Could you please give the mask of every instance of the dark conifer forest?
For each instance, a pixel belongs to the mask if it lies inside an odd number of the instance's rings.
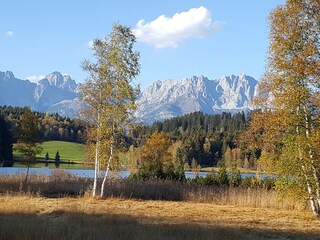
[[[252,152],[242,147],[239,141],[239,137],[246,128],[247,124],[247,116],[242,112],[236,114],[226,113],[211,115],[204,114],[200,112],[197,112],[166,120],[163,122],[156,122],[149,126],[141,125],[124,137],[125,142],[128,150],[130,146],[137,148],[141,147],[146,143],[146,139],[151,136],[154,132],[164,132],[168,135],[172,145],[176,146],[173,153],[179,161],[189,165],[196,164],[202,166],[220,166],[223,164],[229,167],[233,167],[256,168],[256,160],[260,152]],[[41,141],[49,141],[54,140],[85,143],[86,139],[86,130],[90,125],[81,120],[77,119],[63,117],[57,114],[34,112],[38,119],[38,127],[40,131],[40,137]],[[15,132],[17,128],[18,120],[23,112],[23,108],[7,106],[2,106],[0,110],[0,162],[5,165],[12,165],[12,145],[15,141]]]
[[[73,118],[63,117],[58,114],[53,114],[37,112],[34,112],[38,119],[38,127],[40,131],[41,136],[40,137],[41,141],[45,141],[56,140],[73,142],[84,143],[85,139],[85,134],[86,124],[82,121],[78,119]],[[0,115],[7,123],[10,131],[13,133],[16,126],[20,117],[24,110],[24,108],[18,107],[4,106],[0,106]]]
[[[161,122],[156,122],[149,126],[144,126],[134,133],[132,139],[135,146],[143,145],[147,137],[152,135],[156,131],[167,133],[173,143],[179,143],[176,155],[182,161],[186,163],[190,166],[194,163],[204,166],[215,166],[225,164],[229,167],[235,166],[239,167],[252,168],[256,168],[256,160],[260,152],[252,152],[243,148],[239,140],[240,134],[246,129],[247,123],[247,118],[244,112],[236,113],[238,114],[225,113],[212,115],[208,115],[200,112],[196,112],[179,117],[177,117]]]

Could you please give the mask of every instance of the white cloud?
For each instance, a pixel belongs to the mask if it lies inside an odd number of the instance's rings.
[[[26,77],[26,79],[32,82],[36,83],[40,80],[46,77],[43,75],[34,75],[32,76]]]
[[[150,22],[145,22],[145,20],[140,20],[136,25],[132,32],[137,36],[137,41],[147,43],[157,48],[164,48],[169,47],[173,48],[178,47],[181,42],[185,39],[192,38],[202,38],[209,35],[215,31],[218,31],[225,23],[217,21],[212,21],[211,14],[209,10],[202,6],[198,8],[193,8],[185,12],[177,13],[171,18],[164,15],[159,16],[158,18]]]
[[[14,35],[15,34],[11,31],[7,31],[5,34],[6,37],[13,37]]]

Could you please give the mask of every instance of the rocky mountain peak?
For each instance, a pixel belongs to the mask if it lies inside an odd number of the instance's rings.
[[[142,93],[137,102],[138,108],[135,114],[137,118],[146,123],[150,123],[154,121],[160,121],[169,118],[197,111],[200,111],[208,114],[212,114],[227,111],[233,112],[246,111],[250,110],[250,101],[254,96],[257,83],[255,79],[243,73],[238,76],[234,75],[227,76],[223,76],[219,79],[211,80],[204,76],[194,76],[180,80],[170,80],[158,81],[154,83]]]
[[[0,81],[10,80],[11,79],[15,79],[15,77],[13,73],[14,72],[9,71],[1,72],[0,70]]]
[[[5,78],[8,79],[12,79],[16,77],[14,75],[13,72],[9,71],[6,71],[5,74]]]
[[[251,108],[250,101],[256,93],[257,85],[258,82],[253,78],[243,73],[239,75],[222,76],[222,78],[211,80],[202,75],[198,76],[193,76],[179,80],[172,79],[161,81],[157,81],[152,84],[142,92],[137,100],[137,109],[134,114],[139,122],[150,123],[198,111],[208,114],[214,114],[227,111],[232,112],[247,111]],[[0,105],[24,106],[28,105],[34,110],[46,112],[58,112],[66,116],[75,116],[81,105],[78,98],[79,94],[78,91],[79,85],[68,75],[64,75],[57,71],[50,74],[36,83],[31,82],[15,78],[12,72],[8,71],[4,72],[0,72]]]
[[[59,72],[56,71],[52,73],[48,75],[47,75],[45,79],[47,79],[49,81],[50,85],[59,86],[64,83],[63,75]]]
[[[37,83],[42,87],[53,86],[69,91],[74,92],[76,89],[78,85],[69,75],[62,75],[60,72],[56,71],[48,75],[43,79],[42,79]]]

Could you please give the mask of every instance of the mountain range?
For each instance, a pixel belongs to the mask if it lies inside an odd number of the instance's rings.
[[[8,71],[4,72],[0,72],[0,105],[9,105],[22,107],[28,104],[32,110],[36,111],[54,113],[58,113],[65,116],[74,117],[81,107],[81,104],[78,99],[78,89],[80,85],[75,82],[69,75],[63,75],[59,72],[54,72],[48,75],[44,78],[35,83],[25,80],[17,79],[12,72]]]
[[[146,123],[150,123],[155,120],[163,120],[197,111],[210,114],[225,112],[233,112],[246,111],[250,110],[250,101],[256,93],[257,85],[257,80],[242,73],[240,76],[230,75],[232,76],[224,76],[219,79],[211,80],[203,76],[187,78],[180,80],[174,80],[156,81],[143,91],[137,101],[138,108],[135,114],[137,118]]]
[[[237,76],[233,75],[229,76],[224,76],[218,79],[210,80],[206,77],[202,76],[196,76],[179,80],[171,80],[157,81],[152,84],[141,93],[137,100],[137,111],[134,113],[137,121],[149,124],[155,121],[161,121],[170,118],[198,111],[200,111],[208,114],[219,113],[226,111],[233,112],[246,111],[250,110],[250,101],[256,93],[257,85],[257,80],[244,74]],[[72,117],[76,117],[82,105],[78,98],[80,85],[68,75],[64,75],[59,72],[54,72],[35,83],[25,80],[17,79],[12,72],[8,71],[4,72],[0,72],[0,105],[23,106],[28,105],[34,110],[43,112],[58,113],[64,116]]]

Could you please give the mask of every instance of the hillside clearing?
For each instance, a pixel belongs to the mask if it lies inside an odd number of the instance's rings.
[[[84,161],[85,159],[85,146],[82,144],[72,142],[58,141],[46,141],[48,142],[43,142],[41,145],[43,149],[42,153],[36,156],[39,158],[44,159],[45,159],[45,155],[47,151],[48,152],[50,160],[54,160],[55,158],[56,152],[59,151],[61,161]],[[13,153],[14,157],[19,157],[19,153],[15,151]]]
[[[46,152],[48,152],[50,159],[54,159],[56,153],[58,150],[62,161],[63,160],[66,161],[66,160],[75,161],[81,161],[85,160],[85,152],[84,145],[82,144],[70,142],[58,141],[50,141],[46,142],[43,142],[42,146],[43,148],[42,154],[38,157],[44,157]]]

